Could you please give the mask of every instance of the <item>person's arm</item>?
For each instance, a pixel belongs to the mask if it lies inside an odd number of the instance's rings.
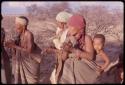
[[[27,44],[26,42],[27,48],[23,48],[19,46],[16,45],[13,47],[19,50],[24,51],[30,53],[32,52],[34,45],[34,39],[33,34],[32,34],[29,32],[26,33],[27,39],[26,37],[27,41]]]
[[[105,63],[102,65],[101,66],[102,71],[103,70],[108,67],[108,66],[110,62],[109,58],[108,57],[104,51],[102,49],[99,53],[100,57],[104,60]]]
[[[27,48],[23,48],[17,45],[13,42],[12,41],[10,42],[6,42],[6,46],[8,46],[8,47],[17,49],[23,51],[30,53],[31,53],[34,45],[34,42],[33,44],[34,40],[33,35],[31,33],[27,33],[27,41],[26,45],[27,43]]]
[[[77,56],[81,58],[85,58],[91,60],[93,59],[94,51],[94,50],[91,37],[90,36],[86,36],[85,39],[85,47],[84,51],[80,51],[79,49],[73,49],[72,52],[73,50],[76,55]]]
[[[6,42],[5,45],[6,47],[13,48],[23,51],[27,52],[27,50],[19,46],[14,43],[10,42]]]
[[[33,49],[34,51],[34,39],[33,34],[32,34],[28,32],[27,35],[27,50],[30,54],[32,51]]]

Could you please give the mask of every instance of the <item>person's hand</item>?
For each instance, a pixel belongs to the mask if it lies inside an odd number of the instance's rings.
[[[16,43],[12,40],[8,40],[10,41],[5,42],[5,46],[10,48],[14,48],[15,44]]]
[[[102,74],[104,71],[104,69],[99,69],[100,74]]]
[[[48,49],[43,48],[41,52],[42,55],[47,52],[45,51]]]
[[[101,75],[104,71],[105,70],[100,67],[99,67],[96,69],[99,75]]]
[[[41,53],[41,54],[45,54],[46,56],[47,53],[51,53],[52,51],[53,50],[55,49],[51,48],[43,48],[42,52]]]
[[[73,51],[73,52],[78,60],[81,59],[80,54],[81,56],[81,51],[76,49],[76,50]]]
[[[64,62],[68,57],[68,52],[67,52],[63,50],[59,50],[58,53],[58,57],[62,57],[61,58]]]
[[[71,47],[72,47],[71,43],[65,43],[65,41],[61,47],[62,49],[66,51],[70,51]]]

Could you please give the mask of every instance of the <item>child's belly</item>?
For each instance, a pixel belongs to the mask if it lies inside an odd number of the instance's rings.
[[[96,56],[96,58],[95,62],[100,65],[103,65],[104,64],[104,60],[103,62],[102,59],[98,56]]]

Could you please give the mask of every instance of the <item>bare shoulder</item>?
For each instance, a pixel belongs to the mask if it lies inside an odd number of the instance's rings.
[[[85,41],[92,41],[92,39],[90,35],[85,35]]]
[[[28,30],[26,32],[26,36],[31,37],[33,37],[33,33]]]

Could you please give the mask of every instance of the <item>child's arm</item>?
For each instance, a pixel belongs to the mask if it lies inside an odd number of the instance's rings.
[[[102,71],[103,70],[108,67],[108,66],[110,62],[109,58],[108,57],[104,51],[102,49],[99,53],[100,57],[104,60],[105,63],[102,65],[101,66]]]

